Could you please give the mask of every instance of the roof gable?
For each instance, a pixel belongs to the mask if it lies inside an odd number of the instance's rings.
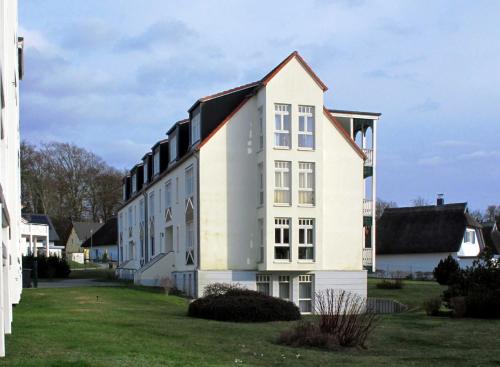
[[[90,247],[92,241],[92,246],[116,245],[118,241],[117,234],[117,218],[113,217],[100,227],[92,236],[87,239],[82,243],[82,247]]]
[[[73,222],[73,228],[79,240],[83,241],[90,237],[91,232],[92,233],[96,233],[97,230],[103,225],[102,223],[90,222]]]

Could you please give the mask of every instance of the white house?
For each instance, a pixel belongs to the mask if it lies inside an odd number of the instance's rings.
[[[0,0],[0,160],[0,221],[1,225],[0,238],[0,257],[3,266],[0,272],[0,356],[5,356],[5,334],[11,334],[12,310],[12,305],[19,303],[22,290],[22,273],[20,239],[21,209],[19,153],[20,149],[19,126],[19,83],[23,73],[22,57],[23,53],[23,39],[17,35],[17,0]]]
[[[124,204],[118,214],[119,261],[118,275],[144,285],[158,285],[163,277],[172,277],[179,288],[192,298],[201,296],[206,285],[215,282],[237,282],[249,288],[296,302],[302,312],[311,312],[313,292],[328,288],[341,288],[366,296],[366,271],[363,266],[364,247],[368,239],[372,255],[376,242],[368,228],[374,223],[363,218],[373,218],[374,179],[375,143],[374,126],[380,114],[326,109],[324,105],[324,92],[328,89],[297,52],[293,52],[261,80],[199,99],[189,108],[189,118],[175,123],[167,133],[167,138],[156,143],[123,181]],[[356,135],[366,152],[355,143]]]
[[[23,256],[38,254],[38,252],[44,251],[45,253],[49,253],[49,225],[44,223],[32,223],[28,222],[25,218],[21,218],[21,248]]]
[[[485,246],[481,225],[467,212],[467,203],[444,204],[443,198],[439,198],[436,205],[414,207],[392,208],[385,209],[383,214],[378,223],[377,240],[377,271],[392,274],[396,272],[408,273],[431,273],[441,260],[450,255],[456,259],[462,268],[470,266],[484,248]]]
[[[100,261],[105,257],[109,261],[118,262],[118,248],[117,241],[118,237],[117,232],[117,218],[113,217],[108,220],[98,228],[96,232],[94,233],[82,243],[82,246],[85,250],[85,258],[94,261]]]
[[[25,242],[28,240],[29,248],[26,254],[35,254],[35,248],[37,255],[52,256],[62,257],[62,253],[64,249],[64,245],[61,243],[60,238],[49,216],[45,214],[23,214],[23,220],[27,222],[30,226],[22,225],[21,234]],[[34,233],[32,233],[34,231],[40,231],[41,229],[36,227],[36,225],[43,225],[47,226],[48,234],[48,241],[41,236]],[[30,244],[29,239],[30,234],[29,230],[32,236],[35,234],[34,240]],[[22,248],[27,249],[26,245],[22,246]],[[25,251],[23,251],[23,255],[26,255]]]

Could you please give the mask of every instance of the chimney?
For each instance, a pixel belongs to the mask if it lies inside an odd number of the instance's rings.
[[[439,206],[445,205],[444,204],[444,194],[438,194],[437,197],[436,205]]]

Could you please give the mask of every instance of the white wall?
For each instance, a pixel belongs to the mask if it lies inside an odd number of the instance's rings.
[[[474,258],[461,258],[457,256],[457,253],[429,253],[427,254],[415,254],[393,255],[377,255],[377,270],[387,272],[397,272],[397,271],[413,273],[418,272],[432,272],[439,262],[441,260],[451,255],[456,259],[462,268],[472,265]]]

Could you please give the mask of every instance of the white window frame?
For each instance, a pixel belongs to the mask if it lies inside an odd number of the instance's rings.
[[[165,209],[171,208],[172,206],[171,188],[172,184],[170,178],[165,184]]]
[[[194,233],[194,222],[192,221],[188,221],[190,222],[186,222],[186,235],[185,250],[186,252],[185,257],[185,261],[186,265],[194,265],[194,240],[195,242]]]
[[[292,257],[291,244],[292,243],[291,236],[291,218],[274,218],[274,261],[281,262],[290,262]],[[288,258],[277,258],[276,254],[278,249],[283,248],[288,249]],[[280,238],[279,242],[276,241],[276,230],[278,230],[280,234],[279,236]],[[288,243],[285,242],[285,231],[288,230]]]
[[[315,111],[314,106],[309,106],[299,105],[298,108],[298,148],[302,150],[315,150]],[[305,138],[310,137],[312,138],[312,142],[311,147],[301,142],[301,137]],[[302,130],[301,127],[301,119],[303,121]]]
[[[289,206],[291,205],[291,178],[292,174],[291,169],[291,161],[275,161],[274,174],[274,205]],[[280,182],[278,182],[278,176]],[[288,176],[288,179],[285,178]]]
[[[299,206],[315,206],[315,169],[315,162],[299,162]]]
[[[175,185],[176,187],[175,186],[176,196],[176,204],[179,204],[179,177],[176,177],[175,179],[176,183]]]
[[[264,169],[263,162],[259,162],[261,163],[258,163],[258,177],[259,183],[258,181],[259,186],[258,199],[258,205],[259,207],[264,205]]]
[[[304,314],[308,314],[312,313],[313,309],[313,304],[312,300],[314,293],[314,291],[313,276],[308,274],[306,275],[299,275],[298,284],[299,282],[299,299],[298,297],[300,311]],[[310,298],[302,298],[300,294],[300,285],[302,284],[310,284],[311,289],[310,290],[310,294],[311,292]],[[301,302],[308,302],[310,311],[302,311]]]
[[[284,300],[290,301],[291,299],[291,287],[290,276],[286,275],[279,275],[278,280],[278,293],[279,291],[278,297]],[[288,296],[286,297],[285,298],[282,294],[282,285],[286,285],[287,289]]]
[[[191,120],[191,145],[193,145],[201,139],[201,122],[200,113],[198,112],[193,114],[193,116]]]
[[[192,165],[188,167],[187,167],[185,171],[185,194],[186,198],[193,197],[194,195],[194,170]]]
[[[274,147],[278,149],[291,149],[291,104],[275,104],[274,113],[275,117],[274,126]],[[282,140],[288,140],[288,144],[284,145],[281,144]],[[285,125],[288,124],[288,127]]]
[[[153,176],[158,175],[160,172],[160,152],[158,148],[157,150],[153,155]]]
[[[300,261],[304,261],[313,262],[315,258],[315,220],[311,218],[299,218],[299,223],[298,227],[299,231],[298,258]],[[310,258],[306,256],[301,256],[301,249],[305,249],[306,255],[308,247],[312,249],[312,255]],[[311,232],[311,238],[309,239],[308,233],[309,229]],[[303,235],[303,242],[301,242],[301,232],[303,232],[302,237]]]
[[[132,193],[135,193],[137,190],[137,176],[135,172],[132,176]]]
[[[272,289],[271,276],[269,275],[261,274],[257,274],[256,277],[256,288],[257,292],[259,292],[265,295],[271,296],[272,294]],[[267,291],[265,290],[260,289],[259,285],[267,286]]]
[[[465,243],[470,243],[475,244],[476,242],[476,231],[472,229],[466,229],[464,240]]]
[[[143,179],[145,185],[148,181],[148,167],[147,158],[143,166]]]
[[[177,160],[177,136],[176,134],[172,134],[169,139],[169,148],[170,162]]]
[[[262,151],[264,148],[264,117],[263,108],[261,105],[258,110],[258,152]]]

